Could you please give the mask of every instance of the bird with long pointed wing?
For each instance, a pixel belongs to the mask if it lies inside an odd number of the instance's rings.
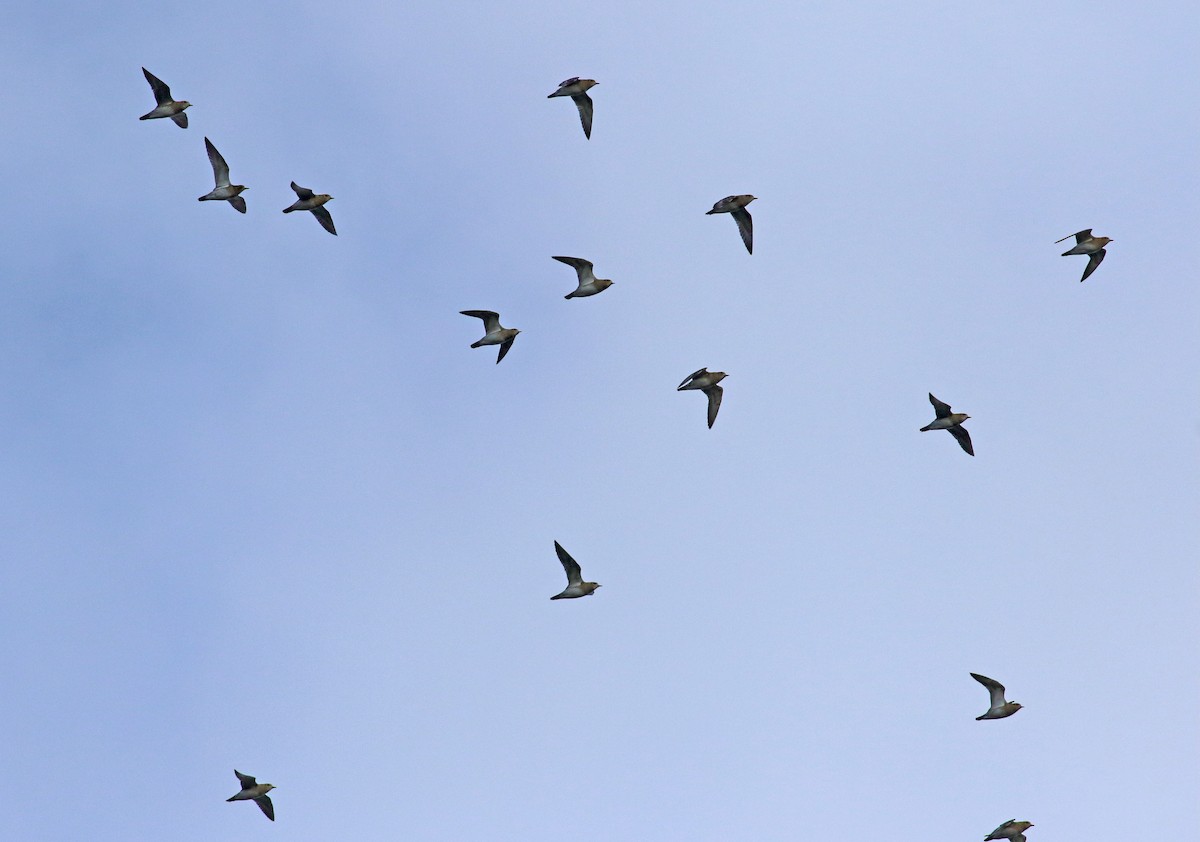
[[[577,598],[592,595],[601,585],[597,583],[583,581],[580,565],[574,559],[556,540],[554,546],[559,559],[567,575],[568,585],[562,592],[550,598],[552,600]]]
[[[293,181],[291,187],[298,197],[297,201],[282,211],[286,214],[296,211],[310,211],[324,229],[331,234],[338,235],[329,211],[323,206],[334,197],[327,194],[315,194],[312,190],[299,186]]]
[[[1114,240],[1107,237],[1094,237],[1091,229],[1086,229],[1073,235],[1069,235],[1056,241],[1056,245],[1074,236],[1077,244],[1060,256],[1083,255],[1089,255],[1089,261],[1079,282],[1084,281],[1091,275],[1104,259],[1106,255],[1105,246]]]
[[[245,199],[238,194],[249,188],[243,185],[233,185],[230,181],[229,168],[225,160],[208,138],[204,137],[208,157],[214,173],[215,186],[214,190],[203,196],[199,197],[199,201],[227,201],[238,211],[244,215],[247,211]]]
[[[708,398],[708,411],[707,415],[708,427],[711,429],[716,419],[723,397],[723,388],[717,384],[728,375],[723,372],[709,372],[705,367],[693,373],[683,380],[677,388],[677,391],[692,390],[702,390]]]
[[[715,203],[713,208],[705,214],[710,215],[722,213],[730,213],[736,223],[743,242],[749,253],[753,254],[753,227],[752,218],[746,209],[747,204],[757,199],[754,195],[745,194],[728,196]]]
[[[551,98],[567,96],[571,97],[577,107],[586,139],[590,139],[593,117],[593,102],[586,92],[599,83],[594,80],[573,77],[560,83],[558,89],[546,98]]]
[[[950,405],[941,402],[930,393],[928,397],[935,410],[936,417],[934,421],[919,430],[923,432],[931,430],[946,430],[956,439],[964,451],[970,455],[974,456],[973,446],[968,432],[960,425],[971,416],[964,413],[952,413]]]
[[[990,705],[989,710],[977,717],[975,721],[1005,718],[1014,714],[1022,707],[1021,703],[1005,701],[1005,687],[993,679],[971,672],[970,676],[989,690]]]
[[[265,783],[259,784],[255,777],[241,773],[235,769],[235,774],[241,784],[241,791],[226,800],[229,802],[247,800],[253,800],[271,821],[275,820],[273,804],[267,793],[275,788],[274,785]]]
[[[483,320],[485,332],[485,336],[470,345],[471,349],[491,345],[501,345],[496,361],[497,365],[506,356],[520,330],[513,328],[505,328],[500,325],[498,312],[483,310],[460,311],[461,314]]]
[[[600,293],[612,285],[613,281],[606,279],[600,279],[595,276],[593,263],[585,259],[563,256],[554,256],[551,258],[572,267],[576,270],[578,284],[577,289],[563,297],[567,299],[592,296]]]
[[[1024,821],[1009,820],[997,828],[991,833],[985,837],[985,842],[991,842],[991,840],[1006,839],[1012,842],[1026,842],[1024,831],[1033,826],[1032,822]]]
[[[164,118],[170,118],[175,124],[184,129],[188,128],[188,118],[184,111],[192,104],[186,101],[177,101],[173,99],[169,87],[143,67],[143,73],[153,92],[156,102],[156,107],[146,114],[141,116],[138,120],[146,120]]]

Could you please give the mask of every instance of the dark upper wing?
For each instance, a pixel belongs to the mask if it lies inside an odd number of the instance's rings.
[[[255,777],[248,775],[244,775],[235,769],[235,774],[244,789],[255,786],[257,782]]]
[[[708,398],[708,427],[712,428],[717,416],[723,396],[723,388],[719,385],[713,385],[703,390]]]
[[[586,139],[590,139],[593,119],[593,102],[586,92],[571,96],[577,106]]]
[[[559,88],[578,83],[581,77],[572,77],[563,81],[559,84]]]
[[[238,212],[245,214],[247,211],[246,203],[244,198],[240,196],[233,196],[228,201]]]
[[[554,543],[556,552],[563,566],[567,576],[569,585],[576,585],[582,582],[581,567],[566,550],[556,541]]]
[[[291,183],[291,187],[295,192],[300,200],[305,200],[310,199],[314,197],[314,192],[310,189],[298,186],[294,181]]]
[[[311,211],[314,216],[325,230],[336,236],[337,234],[330,212],[323,206],[318,206]]]
[[[948,430],[956,439],[964,451],[973,456],[975,455],[970,437],[968,431],[959,424],[949,427]]]
[[[509,350],[512,346],[515,339],[515,336],[501,343],[496,363],[499,364],[507,354]]]
[[[928,398],[935,410],[936,418],[942,418],[951,414],[951,406],[937,399],[930,392]]]
[[[705,367],[694,372],[682,381],[679,385],[678,389],[682,389],[682,387],[690,381],[703,374],[707,372],[706,366]]]
[[[218,187],[229,185],[229,169],[227,163],[223,157],[207,137],[205,137],[205,143],[208,157],[214,173],[215,182]]]
[[[254,799],[254,800],[263,812],[271,821],[275,820],[273,804],[269,796],[263,795]]]
[[[1002,706],[1005,702],[1005,688],[998,682],[988,677],[979,674],[969,673],[973,678],[984,686],[989,692],[992,707],[997,707]]]
[[[150,85],[158,105],[162,105],[173,101],[169,87],[143,67],[142,69],[146,79]]]
[[[578,280],[581,284],[590,282],[595,280],[594,267],[591,261],[579,258],[563,256],[554,256],[553,259],[573,267],[576,271]]]
[[[1088,263],[1081,278],[1081,282],[1085,280],[1091,275],[1104,259],[1106,255],[1106,249],[1100,249],[1090,255]]]
[[[743,241],[749,253],[753,253],[753,235],[752,218],[748,211],[743,208],[739,208],[730,212],[736,222]]]
[[[1055,241],[1056,244],[1068,239],[1072,236],[1074,236],[1077,244],[1081,243],[1091,238],[1092,229],[1086,229],[1072,235],[1068,235]]]
[[[499,327],[499,314],[493,311],[477,310],[470,310],[468,311],[460,311],[461,314],[482,319],[484,323],[485,333],[490,333]]]

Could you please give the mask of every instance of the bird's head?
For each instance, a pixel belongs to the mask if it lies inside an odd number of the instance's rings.
[[[1109,243],[1115,241],[1111,238],[1105,237],[1097,237],[1094,242],[1098,243],[1102,247]]]
[[[191,107],[191,103],[187,101],[180,101],[181,110]]]
[[[758,198],[752,195],[747,195],[745,199],[745,204],[749,204],[750,202],[754,201]]]
[[[1009,703],[1011,707],[1015,710],[1022,709],[1023,705],[1014,701]]]
[[[264,792],[272,790],[276,788],[273,784],[262,784]]]
[[[613,280],[603,279],[597,279],[596,285],[600,290],[606,289],[613,284]]]

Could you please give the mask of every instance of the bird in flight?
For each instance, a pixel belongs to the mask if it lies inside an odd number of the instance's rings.
[[[546,98],[551,98],[567,96],[571,97],[577,107],[585,136],[590,139],[593,117],[593,102],[586,92],[599,83],[594,80],[573,77],[560,83],[558,89]]]
[[[459,311],[461,314],[483,320],[485,332],[484,337],[473,343],[470,347],[476,348],[488,345],[501,345],[496,362],[498,364],[507,354],[520,330],[513,328],[504,328],[500,325],[498,313],[486,310]]]
[[[188,118],[184,111],[192,104],[186,101],[175,101],[172,96],[169,87],[143,67],[144,76],[151,87],[156,100],[156,107],[145,115],[141,116],[138,120],[145,120],[169,117],[175,124],[184,129],[188,128]]]
[[[337,234],[331,215],[324,205],[334,198],[328,194],[315,194],[312,190],[299,186],[293,181],[291,187],[298,197],[297,201],[282,211],[286,214],[296,211],[310,211],[325,230],[336,236]]]
[[[580,565],[574,559],[556,540],[554,544],[556,552],[567,576],[568,584],[564,590],[551,598],[551,600],[579,598],[593,594],[601,585],[597,583],[583,581]]]
[[[235,769],[235,774],[241,784],[241,790],[233,796],[227,799],[227,802],[246,800],[253,800],[271,821],[275,820],[273,805],[271,800],[267,793],[276,787],[271,784],[258,784],[255,777],[241,773]]]
[[[997,828],[985,838],[985,842],[990,842],[990,840],[1007,839],[1013,842],[1026,842],[1024,831],[1030,827],[1034,826],[1031,822],[1023,821],[1009,820]]]
[[[1073,235],[1069,235],[1056,241],[1056,245],[1074,236],[1077,244],[1060,256],[1083,255],[1089,255],[1089,261],[1079,282],[1084,281],[1091,275],[1104,259],[1106,255],[1105,246],[1114,240],[1107,237],[1094,237],[1091,229],[1086,229]]]
[[[613,281],[606,279],[600,279],[595,276],[592,262],[579,258],[563,256],[553,256],[553,259],[573,267],[577,272],[578,288],[563,298],[567,299],[590,296],[598,294],[612,285]]]
[[[723,372],[709,372],[706,367],[694,372],[682,381],[676,391],[691,390],[702,390],[708,398],[708,427],[711,429],[716,419],[723,397],[723,388],[717,384],[728,375]]]
[[[212,201],[225,200],[243,215],[247,212],[246,200],[238,194],[249,188],[243,185],[234,185],[230,183],[229,168],[225,160],[208,138],[205,136],[205,143],[210,163],[214,174],[215,186],[214,190],[203,196],[199,197],[199,201]]]
[[[1009,702],[1005,700],[1005,689],[1003,685],[991,678],[975,673],[970,673],[971,677],[988,689],[990,696],[990,709],[976,718],[977,721],[1004,718],[1012,715],[1022,708],[1022,704],[1015,702]]]
[[[730,213],[737,224],[740,235],[749,253],[753,254],[753,230],[752,219],[745,207],[757,198],[753,195],[745,194],[728,196],[715,203],[713,208],[705,214],[710,215],[721,213]]]
[[[952,434],[965,452],[974,457],[973,446],[968,432],[960,425],[971,416],[964,413],[952,413],[950,405],[941,402],[930,393],[928,397],[935,410],[936,416],[934,421],[919,430],[923,432],[931,430],[946,430]]]

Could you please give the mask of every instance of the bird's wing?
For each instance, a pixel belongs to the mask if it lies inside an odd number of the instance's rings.
[[[485,333],[490,333],[499,328],[499,314],[493,311],[477,310],[470,310],[468,311],[460,311],[461,314],[482,319],[484,323]]]
[[[173,115],[169,118],[178,126],[185,129],[188,127],[188,116],[182,111]]]
[[[1011,842],[1026,842],[1026,836],[1022,833],[1018,833],[1010,837]]]
[[[682,381],[679,385],[678,389],[682,389],[688,382],[707,372],[707,368],[705,367],[694,372]]]
[[[929,393],[929,399],[935,410],[936,418],[944,418],[951,414],[951,406],[939,400]]]
[[[991,708],[999,707],[1005,704],[1005,687],[998,682],[988,677],[973,673],[969,673],[973,678],[984,686],[989,691]]]
[[[586,92],[571,96],[578,109],[582,125],[586,138],[590,140],[593,118],[593,102]]]
[[[512,346],[515,339],[515,336],[514,336],[501,343],[496,363],[499,364],[507,354]]]
[[[738,208],[730,212],[736,222],[742,239],[749,253],[753,254],[753,230],[751,214],[744,208]]]
[[[1090,255],[1088,264],[1084,271],[1083,275],[1080,280],[1083,282],[1091,275],[1104,259],[1106,255],[1106,250],[1102,248]]]
[[[244,215],[247,211],[247,206],[244,198],[240,196],[234,196],[227,201],[238,211]]]
[[[241,773],[235,769],[235,775],[241,784],[243,789],[255,786],[257,782],[255,777]]]
[[[559,85],[560,88],[577,83],[581,77],[572,77],[563,81]]]
[[[959,424],[949,427],[948,431],[958,442],[962,449],[970,455],[974,456],[973,446],[968,431]]]
[[[582,575],[580,566],[570,554],[555,540],[555,549],[559,559],[563,566],[568,579],[569,586],[582,584]]]
[[[150,85],[158,105],[162,105],[173,101],[169,87],[159,79],[143,67],[142,69],[146,79]]]
[[[223,157],[207,137],[205,137],[205,144],[209,160],[213,170],[216,187],[226,187],[230,185],[228,165]]]
[[[1081,243],[1091,238],[1091,233],[1092,229],[1085,229],[1085,230],[1065,236],[1055,241],[1056,244],[1071,238],[1073,236],[1076,240],[1076,244]]]
[[[307,200],[314,197],[314,192],[310,189],[298,186],[294,181],[291,183],[291,187],[297,195],[300,200]]]
[[[594,267],[591,261],[579,258],[562,256],[555,256],[552,258],[571,266],[576,270],[578,278],[580,284],[595,282]]]
[[[314,216],[326,231],[336,236],[337,234],[335,226],[330,213],[324,206],[318,206],[311,211]]]
[[[254,799],[255,803],[259,806],[262,811],[271,821],[275,820],[273,805],[272,801],[268,795],[263,795]]]
[[[719,410],[723,396],[723,388],[719,385],[713,385],[703,390],[708,398],[708,427],[712,428]]]

